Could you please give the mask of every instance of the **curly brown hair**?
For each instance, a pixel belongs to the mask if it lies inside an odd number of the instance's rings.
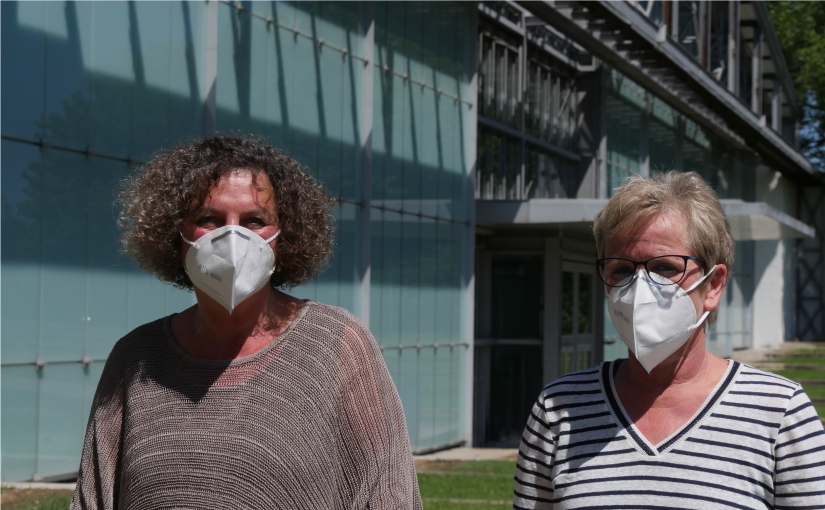
[[[193,285],[181,263],[181,229],[186,217],[201,205],[222,176],[234,170],[242,169],[251,171],[255,177],[264,175],[272,186],[281,233],[278,239],[278,261],[271,279],[272,287],[290,288],[310,280],[319,273],[332,255],[334,230],[331,211],[335,202],[318,182],[295,160],[258,138],[242,138],[227,136],[217,136],[180,144],[172,149],[158,152],[135,174],[123,181],[118,199],[122,208],[117,224],[123,229],[122,242],[124,251],[133,255],[141,268],[178,287],[192,289]]]

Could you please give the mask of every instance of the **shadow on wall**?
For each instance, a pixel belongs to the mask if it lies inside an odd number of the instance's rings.
[[[145,2],[2,2],[2,299],[3,477],[9,481],[54,476],[75,471],[89,408],[103,362],[116,339],[141,323],[178,311],[192,303],[192,295],[161,284],[137,270],[129,258],[120,253],[114,200],[119,181],[159,148],[204,133],[205,4]],[[299,160],[340,199],[335,257],[323,276],[298,291],[318,300],[351,308],[356,267],[362,143],[372,148],[372,282],[375,287],[413,286],[442,290],[460,290],[466,286],[465,246],[456,234],[466,229],[470,184],[466,157],[469,78],[474,71],[473,35],[455,29],[457,18],[473,11],[473,4],[375,3],[374,111],[371,119],[363,119],[364,62],[356,58],[364,48],[357,30],[365,15],[363,3],[244,3],[242,10],[218,3],[217,130],[261,135]],[[410,423],[411,438],[423,445],[445,440],[434,425],[416,437]],[[421,420],[436,421],[422,403]],[[403,320],[395,318],[391,326],[404,332]],[[434,309],[441,296],[426,303]],[[47,364],[36,370],[36,358]]]

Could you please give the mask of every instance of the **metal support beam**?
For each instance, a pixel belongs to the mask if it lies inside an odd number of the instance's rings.
[[[356,243],[358,251],[357,262],[355,269],[356,294],[354,314],[365,324],[370,325],[371,251],[371,227],[372,153],[374,84],[374,41],[375,37],[374,4],[369,0],[363,4],[359,27],[359,31],[363,39],[362,47],[364,62],[351,58],[346,61],[352,73],[361,73],[362,93],[357,130],[360,146],[359,156],[360,162],[360,171],[358,191],[358,201]]]
[[[752,56],[752,79],[751,102],[751,110],[758,116],[762,116],[763,84],[763,66],[764,38],[761,28],[757,26],[754,29],[754,36]]]
[[[729,91],[738,96],[739,92],[739,32],[740,28],[739,15],[739,1],[728,1],[728,29],[727,33],[728,37],[727,82],[727,87]]]
[[[773,95],[771,103],[771,128],[778,133],[781,134],[782,130],[782,97],[783,95],[782,84],[780,80],[774,80],[774,86]]]
[[[213,136],[216,132],[216,88],[218,64],[218,0],[207,0],[205,11],[204,34],[204,76],[203,133],[205,137]]]

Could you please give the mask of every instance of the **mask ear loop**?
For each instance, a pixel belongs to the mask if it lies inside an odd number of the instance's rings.
[[[688,289],[684,292],[688,293],[693,290],[699,285],[713,273],[717,266],[718,265],[714,265],[706,275],[696,282]],[[706,311],[700,318],[697,323],[687,328],[687,331],[692,331],[696,329],[701,326],[709,315],[711,311]]]
[[[180,235],[184,242],[197,249],[199,249],[199,245],[197,241],[193,242],[190,241],[186,239],[184,235],[183,236],[182,231],[179,231]]]
[[[271,238],[264,240],[264,243],[260,245],[259,250],[263,250],[264,246],[269,246],[269,243],[276,239],[279,235],[280,235],[281,231],[280,228]],[[273,264],[273,266],[270,271],[270,276],[275,270],[275,264]]]
[[[688,293],[695,289],[698,286],[713,273],[717,266],[718,265],[714,265],[706,275],[705,275],[692,285],[692,286],[685,290],[686,293]]]

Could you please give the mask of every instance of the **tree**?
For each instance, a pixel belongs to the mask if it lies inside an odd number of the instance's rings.
[[[800,150],[821,171],[825,172],[825,2],[785,1],[766,1],[780,44],[793,79],[797,94],[802,102],[803,114],[800,130]]]

